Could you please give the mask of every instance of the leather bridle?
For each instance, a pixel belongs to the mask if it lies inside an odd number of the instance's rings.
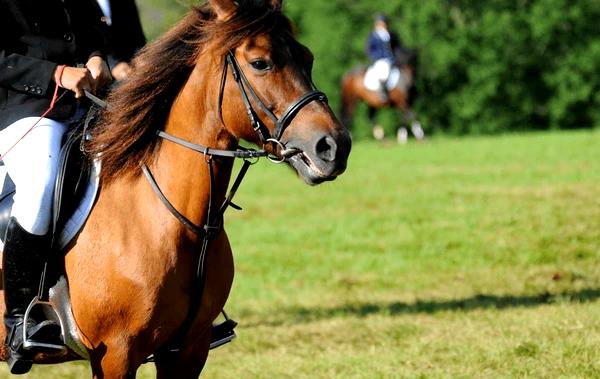
[[[233,78],[236,82],[252,127],[257,134],[263,149],[257,150],[239,147],[235,150],[220,150],[193,143],[163,131],[156,131],[159,137],[201,154],[205,156],[210,178],[209,185],[209,198],[206,221],[203,226],[196,225],[177,210],[163,193],[146,164],[142,164],[142,170],[156,194],[171,214],[175,217],[189,230],[202,239],[202,246],[196,271],[196,285],[192,287],[197,293],[191,297],[190,310],[175,340],[164,347],[163,353],[175,353],[179,350],[177,346],[181,344],[184,336],[191,327],[197,310],[200,306],[204,286],[206,259],[209,241],[214,240],[222,229],[223,214],[229,206],[241,210],[232,200],[249,167],[262,157],[266,157],[274,163],[280,163],[295,155],[303,152],[296,149],[287,149],[281,138],[285,130],[302,109],[310,103],[316,101],[327,103],[327,97],[323,92],[313,89],[294,101],[280,117],[276,116],[265,104],[250,83],[231,50],[226,54],[220,83],[219,98],[219,113],[221,121],[224,125],[222,107],[228,71],[231,68]],[[214,170],[212,162],[214,156],[244,159],[243,164],[229,192],[220,208],[216,212],[213,208],[213,188],[215,184]],[[269,118],[273,123],[274,127],[272,135],[253,107],[251,97],[254,102]],[[265,148],[268,143],[272,144],[273,154],[269,154]]]
[[[227,75],[228,68],[231,67],[233,77],[238,86],[249,119],[254,130],[259,137],[260,141],[263,146],[269,143],[274,144],[274,148],[280,147],[279,158],[270,157],[271,160],[277,163],[284,161],[294,151],[286,150],[284,145],[280,140],[283,133],[293,119],[301,109],[313,101],[318,101],[327,103],[327,96],[322,92],[314,89],[306,93],[292,103],[279,118],[267,107],[251,85],[232,52],[228,52],[225,59],[225,63],[221,80],[219,99],[219,112],[222,121],[222,105]],[[261,110],[270,118],[274,126],[273,134],[271,134],[252,106],[248,93]]]
[[[314,89],[303,95],[291,104],[279,118],[266,106],[245,75],[233,53],[229,51],[225,57],[219,92],[219,115],[223,124],[222,106],[228,70],[231,68],[233,78],[237,84],[249,119],[253,128],[257,134],[263,147],[261,150],[248,149],[239,147],[235,150],[219,150],[190,142],[163,131],[157,131],[157,135],[164,139],[177,144],[206,156],[209,168],[211,189],[214,182],[212,163],[212,156],[244,159],[244,164],[225,201],[219,211],[221,216],[228,206],[232,205],[231,200],[249,166],[254,163],[248,159],[267,157],[273,162],[280,163],[292,156],[301,152],[295,149],[286,149],[285,144],[279,140],[283,133],[300,110],[313,101],[327,102],[327,96],[322,92]],[[207,225],[203,227],[197,226],[179,212],[175,208],[164,195],[147,167],[144,163],[142,170],[152,185],[153,189],[172,214],[187,228],[199,236],[206,238],[215,227]],[[272,121],[274,125],[274,133],[270,132],[253,107],[250,96],[258,106]],[[278,156],[269,155],[264,146],[270,143],[274,144],[273,150]],[[206,224],[212,224],[210,214],[212,198],[209,198],[209,213]]]

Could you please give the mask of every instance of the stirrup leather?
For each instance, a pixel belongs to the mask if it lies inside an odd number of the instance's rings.
[[[26,350],[49,350],[58,352],[62,352],[66,348],[64,344],[65,338],[65,328],[61,319],[56,314],[52,304],[47,301],[42,301],[37,295],[31,302],[28,307],[23,318],[23,326],[22,330],[23,336],[23,348]],[[36,341],[27,338],[28,334],[29,325],[28,321],[32,310],[36,306],[41,306],[44,310],[44,314],[48,310],[57,316],[55,318],[59,321],[61,332],[60,336],[63,343],[59,345],[59,344],[48,343]]]

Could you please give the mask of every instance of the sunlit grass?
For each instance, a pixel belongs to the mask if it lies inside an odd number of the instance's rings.
[[[334,182],[317,187],[305,187],[288,169],[263,163],[251,169],[235,200],[246,210],[227,214],[226,222],[236,261],[236,279],[226,310],[239,322],[237,341],[211,352],[204,376],[210,378],[412,378],[600,377],[600,131],[454,139],[436,138],[425,143],[402,146],[364,142],[355,144],[347,173]],[[37,368],[28,378],[77,378],[89,375],[83,363]],[[140,379],[153,377],[153,366],[144,366],[139,372]]]

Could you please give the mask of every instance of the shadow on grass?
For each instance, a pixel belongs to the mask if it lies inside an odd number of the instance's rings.
[[[500,296],[483,294],[463,299],[451,300],[437,300],[423,301],[419,300],[413,303],[396,302],[388,303],[375,303],[349,304],[337,307],[307,307],[291,308],[285,311],[285,315],[292,315],[293,322],[308,322],[335,317],[354,316],[364,317],[375,314],[391,315],[414,314],[434,314],[440,312],[465,312],[482,309],[495,309],[499,310],[513,308],[528,308],[542,305],[567,302],[572,303],[581,303],[592,302],[600,299],[600,289],[585,289],[578,291],[571,291],[553,294],[547,292],[535,295],[511,296]],[[276,321],[269,324],[273,326],[283,323]],[[261,322],[253,326],[266,325]]]

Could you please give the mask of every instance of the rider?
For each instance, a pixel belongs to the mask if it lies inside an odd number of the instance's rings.
[[[24,312],[37,293],[44,264],[51,253],[50,246],[52,200],[62,138],[70,121],[83,112],[79,100],[87,89],[92,93],[112,80],[103,52],[105,44],[98,6],[91,0],[0,0],[0,157],[17,189],[3,248],[3,283],[6,311],[4,318],[7,334],[8,362],[11,373],[18,374],[29,371],[33,356],[39,349],[24,349],[23,330]],[[35,343],[61,345],[60,326],[37,313],[34,319],[28,318],[26,339]],[[53,108],[50,103],[57,88],[59,98]],[[47,116],[41,117],[48,110]]]
[[[368,38],[366,48],[366,52],[372,63],[370,70],[372,70],[374,80],[377,80],[377,87],[382,101],[388,101],[387,84],[392,68],[395,63],[395,58],[397,53],[401,46],[397,34],[389,30],[387,17],[383,14],[377,14],[375,17],[374,27]]]

